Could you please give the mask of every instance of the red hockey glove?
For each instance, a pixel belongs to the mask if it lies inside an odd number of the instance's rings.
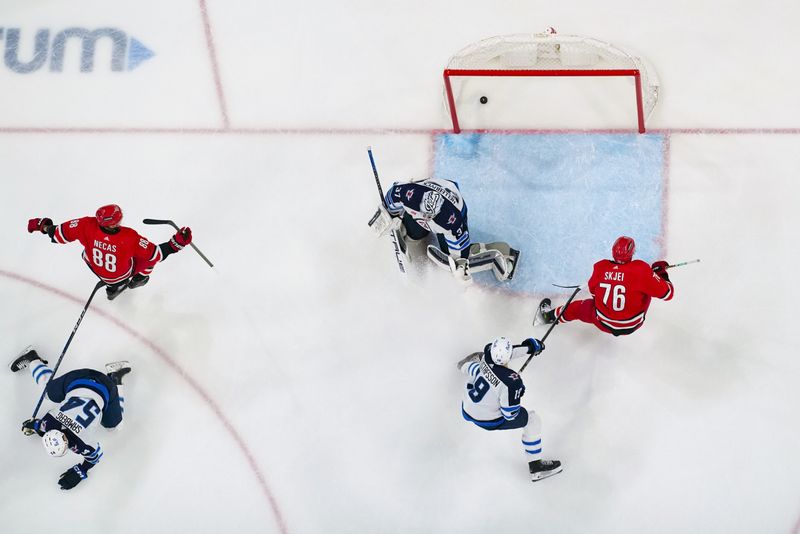
[[[34,219],[29,219],[27,229],[29,233],[34,233],[32,232],[38,231],[42,233],[46,233],[46,227],[54,225],[52,219],[48,218],[32,218]]]
[[[190,227],[183,227],[171,238],[169,243],[171,248],[176,251],[179,251],[191,243],[192,239],[192,235]]]
[[[662,278],[669,281],[669,276],[667,272],[668,262],[661,260],[653,263],[652,268],[653,272]]]

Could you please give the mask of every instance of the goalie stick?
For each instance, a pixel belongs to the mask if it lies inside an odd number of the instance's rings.
[[[576,287],[572,294],[564,305],[561,309],[561,311],[550,326],[543,337],[540,339],[543,344],[545,340],[549,335],[563,314],[566,309],[580,290],[580,287]],[[532,359],[534,355],[532,353],[522,366],[518,372],[518,373],[522,373]]]
[[[397,230],[392,230],[390,234],[398,267],[401,273],[405,274],[406,270],[403,258],[406,252],[404,249],[404,242],[397,237]],[[367,151],[377,187],[383,207],[388,211],[388,207],[386,202],[373,155],[371,146],[367,146]],[[378,211],[369,222],[368,225],[372,226],[380,215],[380,211]]]
[[[50,375],[48,382],[54,377],[82,321],[85,315],[85,314],[98,290],[106,285],[103,281],[99,281],[95,286],[80,315],[78,320],[73,329]],[[46,393],[47,385],[46,383],[32,414],[32,419],[35,419]]]
[[[167,220],[146,218],[142,220],[144,224],[153,225],[161,225],[165,224],[173,227],[176,231],[180,231],[180,227],[175,223],[171,220]],[[189,244],[200,256],[209,266],[213,268],[214,266],[208,258],[197,248],[193,242]]]

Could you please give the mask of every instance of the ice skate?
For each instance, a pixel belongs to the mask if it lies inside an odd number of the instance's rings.
[[[27,346],[14,361],[13,360],[9,366],[12,372],[17,372],[28,368],[32,361],[39,360],[46,364],[49,363],[45,360],[42,360],[36,352],[31,346]]]
[[[123,292],[128,287],[127,283],[119,286],[107,286],[106,291],[108,300],[113,300]]]
[[[538,307],[537,312],[534,319],[533,325],[544,324],[552,324],[555,320],[555,314],[553,310],[552,311],[551,300],[548,298],[543,298]]]
[[[561,462],[557,460],[537,460],[528,463],[532,482],[535,482],[562,472]]]
[[[117,386],[122,385],[122,378],[132,370],[128,361],[117,361],[105,365],[107,375]]]

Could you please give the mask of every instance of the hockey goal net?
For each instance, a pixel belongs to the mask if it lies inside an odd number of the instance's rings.
[[[556,78],[572,77],[621,78],[632,80],[635,93],[635,110],[639,133],[645,133],[645,122],[655,107],[659,92],[659,82],[651,66],[644,60],[614,45],[592,38],[573,35],[559,35],[551,28],[544,32],[537,34],[516,34],[488,38],[466,47],[451,57],[444,72],[445,102],[451,118],[454,132],[460,133],[459,110],[466,100],[473,106],[488,103],[489,97],[464,90],[468,80],[504,77],[513,77],[518,79],[547,77]],[[525,101],[524,107],[547,108],[549,103],[540,101],[530,102]],[[634,91],[626,90],[626,98],[632,108]]]

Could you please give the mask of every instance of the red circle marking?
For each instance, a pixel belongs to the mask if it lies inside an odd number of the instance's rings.
[[[100,309],[94,307],[92,311],[112,323],[147,347],[184,380],[205,402],[219,420],[235,442],[246,459],[272,511],[280,531],[283,534],[288,533],[285,521],[279,508],[276,500],[265,479],[253,455],[244,440],[224,414],[218,405],[196,380],[189,375],[178,363],[161,348],[146,337],[133,329],[115,317]],[[59,296],[79,304],[85,303],[80,298],[59,289],[21,275],[0,269],[0,275]]]

